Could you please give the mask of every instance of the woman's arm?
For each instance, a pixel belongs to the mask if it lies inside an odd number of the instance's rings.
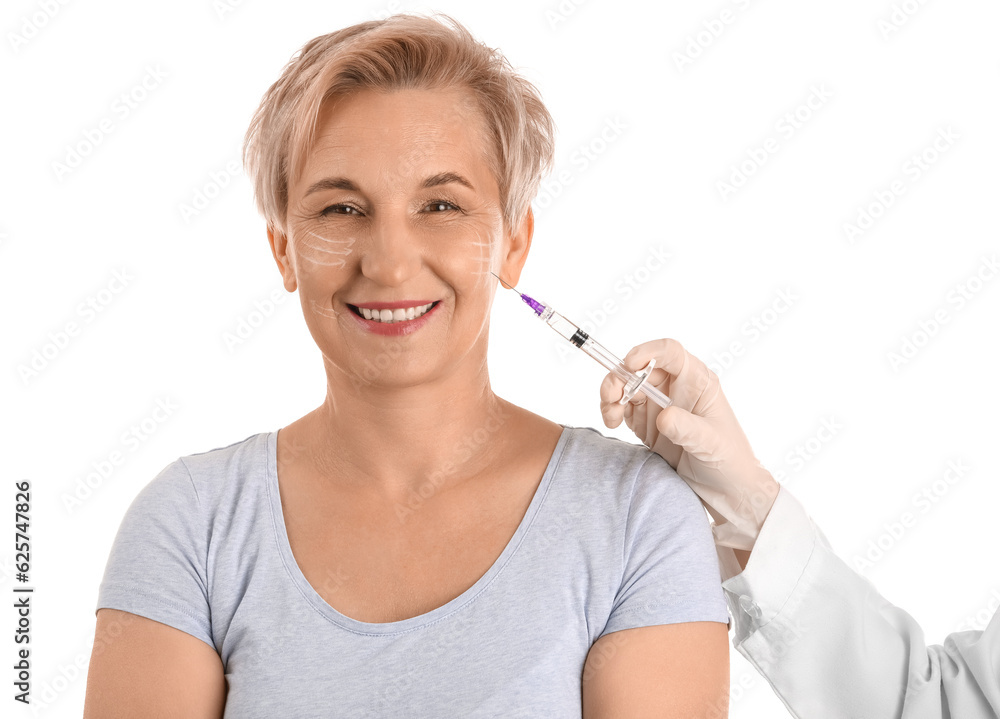
[[[98,611],[94,648],[88,672],[84,719],[132,719],[136,717],[147,719],[220,719],[223,715],[227,688],[221,659],[214,649],[200,639],[167,625],[123,611],[105,608]]]
[[[192,477],[183,458],[170,463],[138,493],[126,512],[111,548],[98,594],[95,642],[89,670],[85,710],[85,718],[134,717],[217,719],[222,716],[227,689],[222,662],[212,633],[208,570],[211,529],[212,485],[206,479]]]
[[[729,679],[728,626],[720,622],[687,622],[627,629],[604,635],[593,644],[587,657],[582,678],[583,719],[635,719],[655,717],[659,719],[724,719],[728,717]]]
[[[728,613],[720,580],[717,555],[706,513],[699,499],[659,455],[639,450],[642,463],[629,492],[629,510],[623,522],[621,534],[610,545],[616,553],[621,540],[622,573],[607,622],[592,644],[583,667],[582,680],[583,718],[588,719],[637,719],[641,718],[724,719],[728,716],[729,676]]]

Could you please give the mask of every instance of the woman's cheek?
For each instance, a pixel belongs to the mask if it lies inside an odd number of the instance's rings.
[[[491,227],[479,222],[460,222],[446,228],[440,228],[433,236],[429,236],[425,244],[429,249],[427,259],[435,264],[448,266],[452,271],[453,276],[468,277],[476,287],[487,286],[492,277],[491,273],[500,260],[497,250],[499,243],[499,234]]]
[[[318,226],[302,228],[298,231],[295,237],[295,247],[304,269],[313,268],[331,268],[342,269],[347,266],[355,250],[356,239],[353,234],[333,233]]]
[[[296,230],[293,243],[297,262],[297,276],[303,309],[308,313],[335,320],[340,320],[339,312],[332,305],[332,295],[350,267],[359,247],[357,239],[353,233],[334,233],[318,225],[301,227]]]

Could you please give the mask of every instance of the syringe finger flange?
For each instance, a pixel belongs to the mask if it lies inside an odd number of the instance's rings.
[[[635,379],[628,383],[623,390],[623,395],[619,402],[620,406],[626,404],[645,382],[655,365],[655,358],[650,360],[644,368],[635,373]]]

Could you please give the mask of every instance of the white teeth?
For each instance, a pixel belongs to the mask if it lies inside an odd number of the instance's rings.
[[[387,309],[379,310],[373,310],[366,308],[359,308],[362,315],[367,319],[387,323],[393,323],[403,321],[411,320],[421,316],[431,309],[434,303],[430,303],[423,306],[392,310]]]

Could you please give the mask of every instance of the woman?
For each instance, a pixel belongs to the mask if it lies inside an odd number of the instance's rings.
[[[322,354],[329,387],[322,406],[286,427],[172,462],[139,494],[123,520],[101,586],[95,647],[88,680],[86,716],[270,717],[343,716],[726,716],[728,692],[728,620],[710,528],[697,497],[657,454],[583,428],[562,426],[509,403],[492,393],[486,364],[489,314],[497,283],[491,272],[515,284],[528,255],[534,225],[529,204],[552,157],[552,122],[533,87],[458,24],[400,15],[385,21],[363,23],[309,42],[265,95],[248,133],[244,156],[285,289],[298,292],[307,325]]]

